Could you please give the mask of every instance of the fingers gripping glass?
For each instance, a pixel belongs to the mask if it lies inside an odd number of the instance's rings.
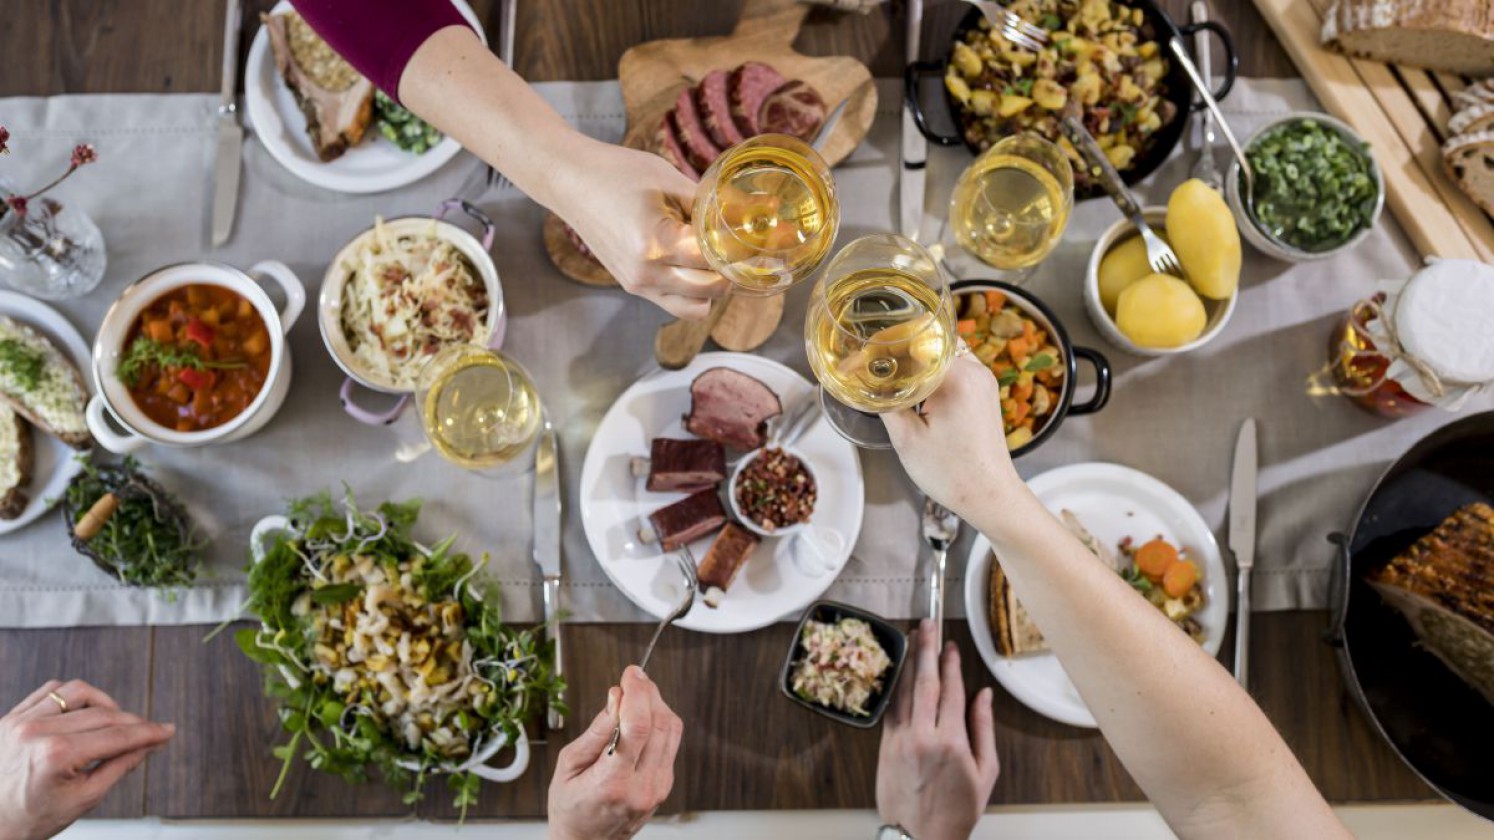
[[[890,448],[890,442],[878,414],[912,407],[930,396],[942,382],[955,350],[953,309],[947,283],[934,257],[917,243],[900,235],[882,234],[860,238],[846,247],[832,260],[814,290],[806,323],[806,348],[811,367],[821,386],[821,399],[827,417],[841,435],[864,448]]]

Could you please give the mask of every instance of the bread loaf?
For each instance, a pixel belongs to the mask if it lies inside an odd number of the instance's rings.
[[[1494,104],[1479,104],[1457,111],[1449,120],[1447,129],[1449,137],[1476,133],[1494,127]]]
[[[9,520],[17,518],[23,513],[29,502],[29,497],[25,491],[32,479],[34,453],[31,427],[7,404],[0,401],[0,520]]]
[[[1494,75],[1494,4],[1484,0],[1336,0],[1324,19],[1321,37],[1323,44],[1353,56],[1459,74],[1482,76]]]
[[[1494,215],[1494,129],[1468,135],[1457,135],[1446,142],[1443,147],[1443,163],[1449,177],[1487,213]]]

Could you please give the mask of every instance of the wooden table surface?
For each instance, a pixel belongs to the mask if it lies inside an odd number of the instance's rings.
[[[176,740],[110,794],[96,817],[403,816],[413,811],[380,785],[350,786],[297,764],[278,800],[267,799],[278,768],[269,748],[282,738],[256,668],[235,650],[227,634],[204,645],[204,627],[128,627],[0,632],[0,708],[7,708],[47,678],[85,678],[111,693],[123,706],[178,725]],[[688,728],[676,767],[677,785],[664,810],[873,808],[878,735],[829,723],[777,697],[773,679],[793,633],[784,623],[752,634],[724,637],[678,632],[665,635],[650,671]],[[223,2],[166,0],[24,0],[9,4],[0,27],[0,96],[112,92],[210,92],[218,89]],[[1330,650],[1319,641],[1325,613],[1299,612],[1255,615],[1252,692],[1328,798],[1334,802],[1435,798],[1372,731],[1348,694]],[[516,65],[531,80],[612,78],[622,51],[650,39],[727,33],[740,4],[662,0],[531,0],[520,2]],[[1141,792],[1098,733],[1058,725],[1030,711],[996,686],[996,718],[1002,773],[992,803],[1114,802],[1142,799]],[[557,748],[597,713],[622,665],[638,658],[652,630],[651,625],[568,625],[566,654],[573,709],[567,732],[534,750],[529,772],[514,785],[485,785],[476,816],[540,816]],[[879,77],[898,76],[903,63],[901,3],[892,3],[865,17],[814,11],[797,46],[806,53],[856,55]],[[1214,3],[1215,13],[1233,32],[1243,76],[1294,76],[1292,66],[1250,2]],[[925,54],[936,54],[963,8],[952,0],[930,0],[925,19]],[[965,678],[971,691],[994,682],[979,661],[963,622],[951,622],[947,631],[965,653]],[[434,820],[452,818],[445,786],[433,785],[415,813]],[[246,51],[259,12],[274,0],[248,0],[243,37]],[[494,1],[474,2],[494,44],[499,34]],[[1178,20],[1186,17],[1184,0],[1163,0]]]

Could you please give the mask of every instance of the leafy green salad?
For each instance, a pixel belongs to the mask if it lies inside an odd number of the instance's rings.
[[[421,502],[384,503],[375,510],[359,510],[350,491],[339,505],[326,493],[290,504],[290,525],[249,569],[249,607],[260,616],[261,628],[238,631],[235,642],[249,658],[267,667],[267,693],[280,701],[279,719],[291,739],[273,751],[284,762],[271,796],[277,795],[298,752],[314,768],[360,782],[374,766],[388,784],[407,788],[406,803],[419,801],[427,774],[445,771],[462,814],[476,799],[481,779],[460,769],[502,735],[515,739],[528,719],[557,702],[563,683],[553,670],[553,651],[536,631],[516,630],[501,623],[498,608],[473,581],[484,563],[452,550],[454,535],[426,550],[411,538]]]
[[[1315,253],[1337,247],[1371,224],[1379,194],[1373,163],[1366,145],[1350,139],[1317,120],[1307,118],[1279,125],[1255,140],[1245,152],[1254,174],[1255,221],[1265,234],[1296,248]],[[1240,188],[1244,190],[1243,173]]]
[[[380,133],[402,150],[416,154],[422,154],[431,149],[443,139],[443,134],[380,91],[376,91],[374,108],[376,125]]]

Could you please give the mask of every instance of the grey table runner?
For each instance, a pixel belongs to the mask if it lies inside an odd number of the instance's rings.
[[[569,505],[565,536],[567,605],[575,621],[639,621],[648,618],[610,586],[587,546],[574,510],[580,466],[595,425],[613,400],[650,365],[652,332],[667,316],[639,299],[568,283],[547,263],[540,242],[541,209],[515,191],[484,190],[480,163],[464,154],[418,185],[374,196],[344,196],[306,185],[287,173],[254,141],[247,143],[237,228],[226,248],[206,248],[214,97],[207,95],[115,95],[0,99],[0,123],[11,129],[13,154],[0,160],[0,174],[29,185],[63,164],[73,142],[93,141],[102,158],[58,192],[92,214],[108,239],[109,271],[98,291],[59,306],[87,338],[122,287],[160,265],[204,258],[246,267],[263,258],[282,259],[300,275],[313,299],[328,261],[343,243],[370,225],[374,216],[425,213],[453,194],[474,198],[499,225],[494,252],[512,319],[505,348],[530,369],[560,429]],[[1115,388],[1109,407],[1094,417],[1069,419],[1054,438],[1018,464],[1026,477],[1065,463],[1098,460],[1128,464],[1157,476],[1187,496],[1222,535],[1232,443],[1239,421],[1252,414],[1261,420],[1262,477],[1256,609],[1322,608],[1331,556],[1323,535],[1346,525],[1378,472],[1416,439],[1452,417],[1438,413],[1392,424],[1364,414],[1339,397],[1312,395],[1309,379],[1322,365],[1333,321],[1378,279],[1407,276],[1414,256],[1389,217],[1359,249],[1327,263],[1288,266],[1246,251],[1244,288],[1234,319],[1218,341],[1190,355],[1149,361],[1106,346],[1084,316],[1079,287],[1091,245],[1118,214],[1107,200],[1077,205],[1065,241],[1029,286],[1055,308],[1076,343],[1102,349],[1115,367]],[[0,627],[214,623],[237,613],[248,531],[261,516],[282,511],[286,499],[348,483],[365,502],[421,496],[428,502],[418,530],[431,539],[459,531],[459,547],[493,553],[491,569],[509,619],[529,622],[538,616],[537,574],[529,559],[528,479],[484,480],[431,457],[399,464],[394,452],[413,427],[369,428],[342,415],[336,392],[342,377],[322,346],[310,307],[291,332],[294,378],[290,399],[267,429],[236,445],[194,450],[150,449],[144,460],[187,500],[213,541],[203,581],[172,599],[116,585],[70,549],[56,513],[0,541]],[[915,491],[889,453],[864,453],[868,515],[854,558],[826,595],[896,617],[920,616],[924,598]],[[835,172],[844,207],[843,240],[894,228],[899,82],[881,81],[881,108],[868,140]],[[537,86],[581,130],[612,141],[622,136],[624,115],[616,83],[552,83]],[[1225,106],[1238,133],[1313,102],[1300,81],[1243,80]],[[792,291],[783,324],[762,353],[807,374],[800,336],[808,288]],[[930,164],[928,213],[940,218],[954,180],[969,158],[963,150],[934,149]],[[1192,154],[1171,160],[1141,191],[1156,202],[1186,175]],[[950,613],[958,616],[968,533],[952,555]],[[1492,405],[1487,395],[1464,407],[1464,413]]]

